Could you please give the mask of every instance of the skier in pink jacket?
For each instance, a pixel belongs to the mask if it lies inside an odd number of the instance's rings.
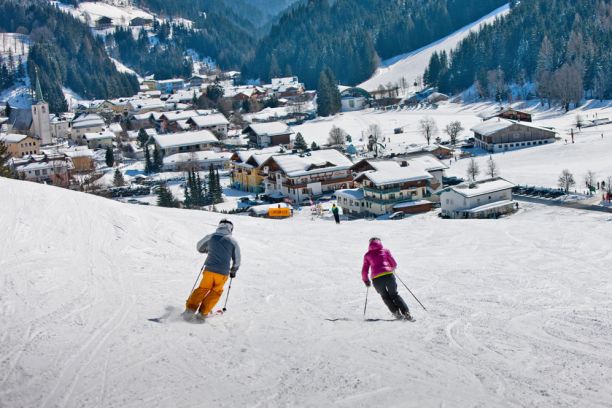
[[[408,320],[413,320],[408,307],[397,291],[397,285],[394,273],[397,264],[395,260],[388,249],[384,248],[379,238],[374,237],[370,239],[368,252],[364,256],[362,271],[362,279],[366,286],[370,286],[372,282],[376,290],[380,295],[388,308],[397,318],[404,318]]]

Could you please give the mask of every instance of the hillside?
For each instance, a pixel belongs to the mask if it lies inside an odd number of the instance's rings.
[[[505,0],[425,0],[388,1],[384,0],[366,0],[357,2],[350,0],[310,0],[285,13],[266,36],[259,41],[252,60],[245,64],[245,70],[250,77],[267,78],[280,75],[298,75],[310,89],[316,87],[320,72],[326,67],[331,68],[340,82],[347,85],[359,83],[370,77],[377,67],[379,61],[420,48],[447,35],[504,4]]]
[[[275,221],[234,216],[235,234],[242,247],[244,263],[232,288],[227,313],[198,326],[175,320],[161,325],[146,320],[163,313],[167,305],[180,310],[203,258],[195,252],[195,241],[212,230],[222,216],[213,213],[132,206],[57,188],[0,178],[0,192],[12,200],[0,200],[1,256],[0,323],[4,330],[0,338],[1,406],[90,406],[103,407],[270,406],[409,407],[474,406],[607,407],[612,403],[611,314],[609,274],[610,216],[540,207],[527,207],[508,219],[447,221],[428,214],[399,221],[379,222],[359,221],[337,225],[300,214],[293,220]],[[430,311],[425,313],[401,287],[418,322],[362,322],[365,289],[358,276],[368,237],[379,235],[399,261],[401,276]],[[370,291],[367,317],[388,318],[388,313],[376,294]],[[349,317],[352,321],[328,322],[326,318]]]
[[[380,85],[385,86],[389,83],[396,84],[401,83],[401,79],[404,78],[410,86],[417,78],[422,76],[429,63],[431,57],[434,52],[440,52],[445,51],[448,53],[456,47],[458,43],[468,36],[470,33],[475,32],[482,28],[485,24],[490,24],[497,18],[507,13],[509,9],[509,5],[504,5],[479,19],[442,38],[412,52],[396,56],[382,62],[372,77],[360,84],[359,86],[369,91],[376,90]]]

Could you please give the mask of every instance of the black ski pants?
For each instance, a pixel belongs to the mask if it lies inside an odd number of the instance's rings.
[[[401,313],[402,315],[408,313],[409,309],[405,302],[398,293],[396,280],[394,274],[389,274],[372,279],[373,286],[380,295],[386,305],[393,314]]]

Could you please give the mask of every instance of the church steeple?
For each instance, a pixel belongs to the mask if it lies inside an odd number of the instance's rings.
[[[40,84],[38,73],[38,69],[36,66],[35,71],[36,78],[35,95],[35,99],[37,103],[45,102],[44,101],[42,90]]]

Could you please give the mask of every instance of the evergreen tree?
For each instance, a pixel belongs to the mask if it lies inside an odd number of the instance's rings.
[[[157,205],[161,207],[178,207],[179,205],[178,201],[176,200],[171,191],[167,188],[166,184],[161,184],[157,191],[158,200],[157,201]]]
[[[110,146],[109,145],[106,149],[105,156],[105,162],[108,167],[113,167],[114,163],[114,155],[113,148]]]
[[[325,117],[330,115],[332,107],[331,94],[331,84],[329,83],[329,79],[325,72],[326,71],[321,71],[317,88],[317,115]]]
[[[335,114],[341,110],[341,96],[338,88],[338,84],[335,76],[333,72],[330,68],[325,68],[325,75],[327,76],[329,87],[329,92],[330,114]]]
[[[303,151],[307,149],[308,147],[301,133],[299,132],[298,132],[294,141],[294,148],[300,151]]]
[[[0,177],[4,177],[11,178],[14,176],[12,169],[9,167],[8,162],[11,157],[10,153],[8,151],[8,147],[3,139],[0,138]]]
[[[119,169],[117,168],[115,171],[113,181],[113,185],[117,187],[120,187],[125,185],[125,181],[123,175]]]
[[[155,144],[153,155],[153,168],[155,172],[159,172],[163,170],[163,157],[159,149],[158,148],[157,144]]]
[[[215,204],[224,202],[223,201],[223,191],[222,187],[220,183],[220,177],[217,169],[215,172],[215,185],[214,200]]]
[[[5,111],[4,115],[7,117],[9,117],[11,113],[12,109],[8,101],[7,101],[5,105]]]
[[[139,144],[140,147],[144,147],[148,142],[149,141],[149,137],[144,128],[141,128],[138,133],[137,140]]]
[[[151,160],[150,150],[148,145],[147,144],[144,148],[145,164],[144,172],[148,175],[152,173],[154,171],[153,168],[153,164]]]
[[[311,145],[311,150],[318,150],[319,148],[317,144],[313,141]]]

